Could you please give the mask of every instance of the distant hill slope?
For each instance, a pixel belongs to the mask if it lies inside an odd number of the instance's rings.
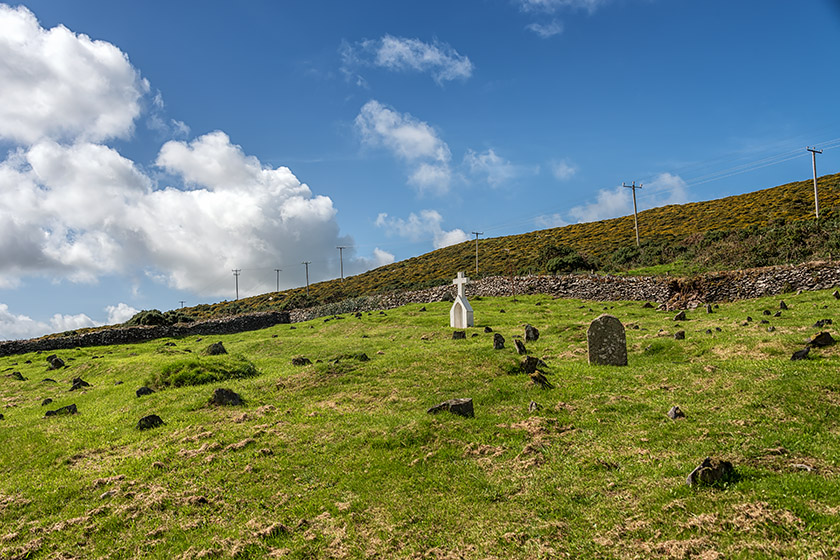
[[[545,272],[545,260],[552,255],[552,247],[568,247],[583,255],[593,268],[614,272],[671,263],[682,259],[690,260],[695,271],[733,267],[761,266],[822,256],[835,244],[840,255],[840,239],[835,239],[836,221],[840,216],[840,173],[819,178],[821,225],[814,221],[813,181],[807,180],[715,200],[654,208],[639,213],[640,234],[643,242],[641,253],[636,250],[632,215],[598,222],[584,223],[479,241],[479,263],[481,276]],[[447,283],[457,270],[474,271],[475,243],[468,241],[375,269],[340,281],[334,280],[311,285],[308,299],[303,288],[211,305],[203,305],[183,310],[199,317],[303,306],[395,290],[413,289]]]

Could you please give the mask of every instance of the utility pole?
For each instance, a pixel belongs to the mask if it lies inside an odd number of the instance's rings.
[[[184,300],[180,300],[179,302],[180,304],[180,308],[183,308],[185,306],[185,302]]]
[[[242,269],[233,269],[233,273],[235,278],[236,294],[236,300],[238,300],[239,293],[238,288],[238,278],[240,274],[241,270]]]
[[[476,248],[475,263],[475,272],[476,278],[478,275],[478,239],[480,235],[483,235],[483,232],[479,232],[473,231],[472,234],[476,236],[475,239],[476,245],[475,250]]]
[[[639,231],[638,225],[637,214],[636,193],[635,192],[637,188],[640,189],[642,188],[642,184],[636,186],[635,181],[630,185],[622,184],[622,187],[632,189],[633,195],[634,217],[634,221],[636,240],[637,248],[641,247],[640,246]]]
[[[340,254],[340,267],[341,281],[343,282],[344,278],[343,271],[343,249],[348,248],[348,246],[337,246],[336,248],[339,250]]]
[[[273,270],[276,272],[276,291],[279,292],[279,272],[283,270],[278,268],[277,268]]]
[[[301,263],[304,264],[306,268],[306,294],[308,298],[309,296],[309,280],[308,267],[310,263],[311,265],[311,261],[305,261]]]
[[[816,154],[822,154],[822,150],[818,150],[815,148],[806,147],[807,151],[811,152],[812,154],[813,179],[814,187],[815,209],[816,218],[819,219],[819,212],[818,193],[817,184],[816,161]]]

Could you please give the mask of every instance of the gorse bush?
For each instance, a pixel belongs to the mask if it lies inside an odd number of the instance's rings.
[[[147,381],[149,386],[160,389],[172,386],[173,387],[200,385],[234,379],[253,377],[259,374],[254,364],[242,356],[230,355],[223,355],[219,356],[192,357],[175,361],[164,366]]]
[[[170,326],[179,323],[187,323],[194,322],[195,318],[181,310],[170,310],[164,313],[156,309],[144,310],[139,312],[123,324],[126,326]]]

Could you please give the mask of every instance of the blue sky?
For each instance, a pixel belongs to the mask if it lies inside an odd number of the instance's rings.
[[[0,7],[0,339],[21,338],[80,327],[123,321],[139,309],[168,309],[235,298],[232,269],[240,269],[240,297],[274,290],[279,272],[280,288],[303,285],[307,260],[312,282],[339,276],[338,244],[344,246],[344,273],[353,274],[470,238],[473,230],[492,237],[629,214],[633,204],[622,183],[644,183],[638,197],[640,209],[743,193],[812,176],[807,146],[819,146],[818,174],[838,172],[840,160],[840,112],[835,105],[840,85],[840,3],[835,0],[690,1],[686,0],[516,0],[444,2],[188,2],[34,1]]]

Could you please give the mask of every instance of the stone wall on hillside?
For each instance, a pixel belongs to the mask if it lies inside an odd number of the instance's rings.
[[[0,357],[37,351],[50,351],[69,348],[123,344],[132,344],[165,337],[180,337],[194,335],[214,335],[229,334],[266,328],[274,325],[291,322],[288,312],[263,312],[209,320],[193,323],[183,323],[170,326],[140,326],[111,328],[74,335],[30,340],[0,342]]]

